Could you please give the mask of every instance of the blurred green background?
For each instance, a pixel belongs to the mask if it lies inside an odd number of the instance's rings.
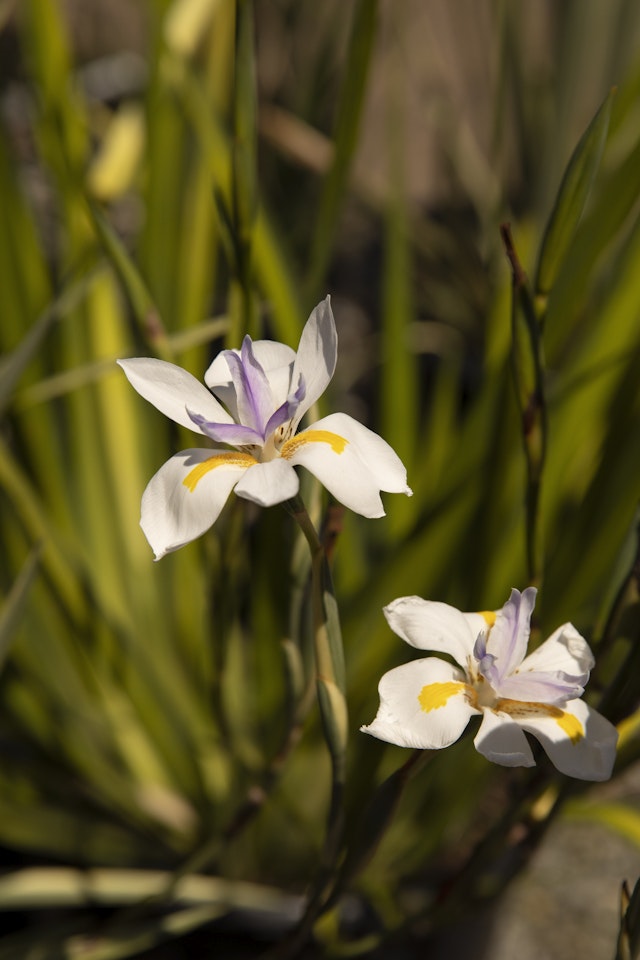
[[[339,364],[322,410],[344,410],[382,434],[407,464],[413,499],[386,496],[387,517],[374,522],[336,512],[335,581],[345,642],[351,730],[347,803],[348,836],[375,786],[407,757],[356,732],[376,711],[379,676],[410,654],[383,621],[382,605],[412,592],[471,610],[499,607],[512,587],[537,582],[540,636],[570,619],[602,655],[590,690],[614,722],[625,720],[619,771],[640,756],[637,585],[633,572],[640,473],[640,8],[630,0],[524,4],[485,0],[325,0],[181,0],[148,2],[7,0],[0,4],[0,575],[0,841],[7,867],[47,866],[41,875],[10,873],[0,881],[0,906],[78,905],[86,896],[52,868],[102,868],[115,886],[96,901],[119,906],[158,892],[142,869],[166,878],[186,863],[238,884],[193,895],[177,930],[153,913],[115,919],[109,953],[72,953],[95,919],[88,913],[53,914],[46,928],[18,919],[0,957],[45,956],[124,956],[241,906],[287,911],[312,876],[324,825],[329,768],[313,702],[305,599],[306,551],[286,514],[232,499],[210,534],[156,564],[138,525],[140,497],[153,472],[190,439],[134,393],[114,363],[117,357],[150,355],[174,361],[201,378],[213,354],[249,333],[296,344],[310,308],[330,292],[339,334]],[[529,783],[523,772],[491,770],[466,739],[441,755],[408,788],[393,826],[358,885],[362,895],[389,928],[428,904],[433,882],[475,840],[479,826]],[[606,822],[639,842],[640,811],[625,793],[603,808],[588,792],[572,802],[574,813]],[[507,221],[530,285],[512,312],[510,271],[498,228]],[[325,495],[305,479],[305,494],[319,520]],[[299,659],[298,687],[287,668]]]

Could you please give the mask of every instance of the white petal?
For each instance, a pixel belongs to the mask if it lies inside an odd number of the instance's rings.
[[[297,384],[299,376],[303,376],[305,387],[305,397],[299,408],[294,421],[294,430],[304,414],[322,394],[333,376],[337,358],[337,333],[328,295],[324,300],[314,308],[303,330],[294,363],[291,382],[294,389]]]
[[[530,671],[541,671],[553,673],[562,672],[570,676],[583,677],[585,682],[595,662],[593,655],[587,643],[571,623],[566,623],[555,631],[546,641],[524,659],[517,671],[518,675]]]
[[[477,750],[490,761],[505,766],[534,766],[535,762],[530,746],[522,730],[516,722],[489,709],[485,709],[482,723],[473,743]]]
[[[299,487],[299,480],[295,471],[286,461],[278,459],[269,462],[256,464],[246,471],[245,475],[237,485],[235,491],[237,495],[254,502],[261,506],[268,507],[292,498],[297,494]]]
[[[486,611],[486,614],[478,612],[464,613],[462,615],[467,623],[475,639],[482,633],[486,638],[498,612],[491,611]]]
[[[233,422],[231,417],[204,385],[181,367],[167,362],[151,358],[132,358],[117,361],[124,371],[129,381],[137,392],[164,414],[176,422],[197,433],[204,433],[190,418],[186,408],[204,416],[209,421],[223,423]]]
[[[480,712],[470,705],[466,695],[465,676],[460,670],[443,660],[436,658],[427,658],[402,665],[384,674],[379,684],[380,706],[376,717],[372,723],[360,729],[382,740],[406,747],[424,749],[438,749],[449,745],[459,738],[467,725],[471,716]],[[420,698],[423,694],[423,706]]]
[[[165,463],[150,481],[142,497],[141,526],[158,559],[191,541],[206,531],[217,519],[232,489],[246,470],[250,460],[246,455],[202,449],[185,449]],[[191,481],[187,486],[184,481],[190,477]]]
[[[292,372],[296,354],[292,348],[279,342],[267,340],[263,340],[253,343],[254,355],[262,367],[269,381],[276,408],[285,402],[290,391],[295,392],[297,382],[293,383]]]
[[[600,714],[588,706],[583,700],[578,699],[566,703],[562,708],[560,717],[546,716],[519,719],[518,723],[540,741],[551,761],[561,773],[579,779],[594,781],[602,781],[610,778],[615,760],[618,735],[616,728]]]
[[[379,436],[345,414],[333,414],[315,423],[285,443],[281,452],[292,464],[303,465],[320,480],[336,499],[355,512],[370,518],[385,516],[380,491],[411,493],[406,484],[406,470],[393,450]],[[330,443],[330,436],[341,442]],[[324,441],[319,434],[325,434]]]
[[[430,601],[414,596],[397,598],[384,608],[383,612],[392,630],[408,643],[417,648],[448,654],[466,670],[468,658],[472,656],[473,649],[476,638],[470,627],[467,616],[455,608],[442,602]]]
[[[294,350],[285,344],[268,340],[259,340],[252,343],[253,352],[268,378],[274,401],[274,409],[286,400],[291,382],[291,373],[296,354]],[[204,380],[207,385],[225,405],[237,419],[235,392],[230,371],[225,354],[221,352],[214,359],[205,374]],[[240,350],[233,351],[240,356]]]
[[[319,429],[334,432],[346,438],[352,446],[356,447],[359,456],[368,469],[374,476],[380,490],[388,492],[400,493],[411,496],[413,491],[408,487],[406,470],[401,460],[389,444],[376,433],[344,413],[334,413],[315,423],[308,429]]]

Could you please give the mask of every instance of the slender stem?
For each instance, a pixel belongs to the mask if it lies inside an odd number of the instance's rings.
[[[323,728],[331,759],[332,779],[331,796],[323,849],[321,855],[319,869],[310,892],[306,911],[294,935],[278,952],[281,957],[294,955],[306,942],[315,920],[322,911],[329,898],[344,835],[344,797],[348,719],[345,692],[345,678],[344,657],[338,616],[325,549],[300,496],[284,504],[287,510],[299,526],[309,546],[311,557],[312,594],[317,693]]]

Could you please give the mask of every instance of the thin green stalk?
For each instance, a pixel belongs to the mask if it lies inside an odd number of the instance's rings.
[[[318,872],[309,895],[306,911],[292,938],[282,946],[281,956],[292,956],[304,945],[318,916],[326,905],[336,870],[344,833],[344,794],[346,771],[346,750],[348,731],[348,716],[345,692],[345,676],[344,655],[338,615],[325,548],[310,518],[300,495],[285,503],[285,507],[298,524],[308,543],[311,555],[312,594],[317,693],[323,729],[330,755],[332,771],[332,786],[325,838]]]

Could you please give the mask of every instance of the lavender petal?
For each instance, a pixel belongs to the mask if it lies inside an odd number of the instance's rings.
[[[528,702],[535,702],[553,705],[580,698],[585,691],[580,677],[572,677],[566,674],[559,672],[555,674],[542,672],[526,671],[522,673],[515,673],[504,679],[492,685],[497,695],[504,698]]]
[[[267,423],[265,429],[265,437],[269,436],[280,426],[293,418],[306,393],[304,381],[302,375],[300,375],[298,385],[295,391],[289,395],[284,403],[272,414]]]
[[[238,413],[240,422],[244,425],[250,427],[259,434],[263,443],[266,437],[265,426],[273,406],[273,400],[268,379],[262,367],[253,354],[251,338],[247,335],[244,339],[240,355],[234,350],[223,351],[231,373],[236,395]]]
[[[509,676],[520,664],[525,657],[530,633],[530,620],[535,602],[536,589],[529,587],[521,593],[513,588],[509,599],[497,616],[496,621],[490,632],[487,647],[495,658],[499,682]]]
[[[218,423],[209,421],[203,416],[187,409],[187,413],[192,421],[200,427],[204,434],[214,441],[224,443],[235,447],[244,446],[263,446],[263,437],[251,427],[240,424]]]

